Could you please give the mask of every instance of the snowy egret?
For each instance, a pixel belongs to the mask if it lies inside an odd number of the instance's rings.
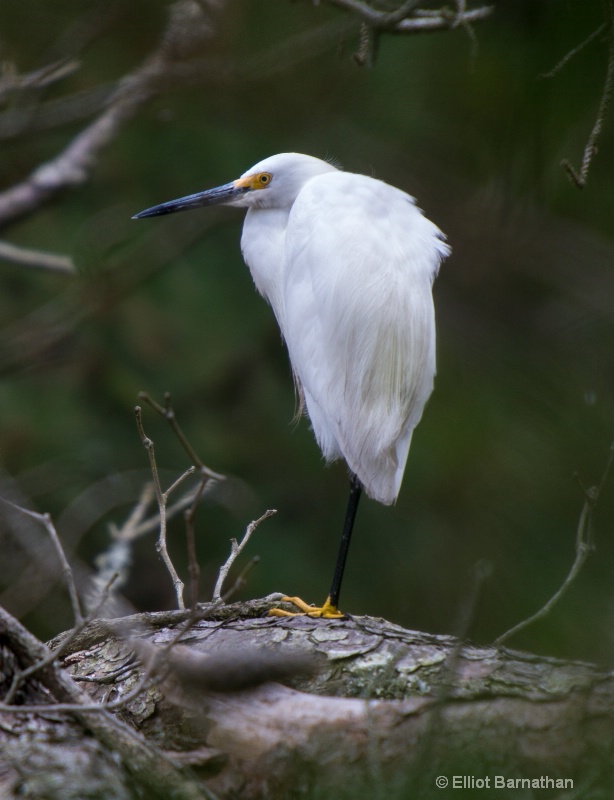
[[[230,183],[149,208],[133,218],[151,217],[216,204],[248,208],[241,239],[242,253],[258,290],[271,305],[288,349],[297,389],[326,461],[344,458],[350,471],[350,496],[330,594],[321,608],[310,607],[298,598],[287,598],[308,615],[337,618],[343,616],[338,609],[339,593],[361,489],[380,503],[392,504],[398,496],[412,436],[433,387],[435,371],[435,325],[432,288],[440,263],[450,252],[442,232],[420,212],[411,196],[381,181],[363,175],[344,172],[328,162],[303,154],[287,153],[267,157]]]

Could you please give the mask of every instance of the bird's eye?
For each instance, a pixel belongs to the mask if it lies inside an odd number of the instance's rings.
[[[264,186],[268,184],[271,180],[272,176],[268,173],[261,173],[258,178],[260,185]]]

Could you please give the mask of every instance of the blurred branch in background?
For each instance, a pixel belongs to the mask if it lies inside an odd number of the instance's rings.
[[[547,78],[554,78],[563,68],[567,64],[588,45],[605,33],[604,38],[608,43],[606,74],[595,121],[584,149],[581,165],[579,171],[574,167],[569,159],[562,159],[561,165],[568,175],[571,181],[579,190],[586,186],[589,171],[593,158],[598,152],[597,141],[602,131],[608,110],[614,84],[614,11],[610,2],[603,5],[608,19],[596,29],[578,45],[567,53],[549,72],[545,73],[542,77]]]
[[[33,88],[40,89],[56,84],[74,73],[80,65],[75,58],[66,58],[24,75],[6,67],[0,86],[0,100],[28,95],[26,103],[14,103],[0,115],[0,138],[20,136],[56,125],[68,124],[105,108],[96,120],[77,135],[59,155],[35,169],[27,179],[0,193],[0,227],[5,227],[25,216],[34,214],[63,191],[80,186],[88,180],[104,148],[117,137],[125,123],[159,92],[203,82],[259,80],[284,71],[337,43],[344,26],[335,21],[296,34],[233,65],[202,57],[202,48],[213,36],[213,16],[223,8],[222,2],[181,0],[171,6],[169,21],[158,48],[135,72],[113,85],[108,83],[42,104],[39,94],[28,94]],[[153,234],[153,240],[160,244],[139,255],[131,254],[131,271],[125,270],[123,260],[113,272],[122,283],[130,276],[124,291],[115,281],[111,298],[103,292],[93,292],[77,284],[32,313],[4,330],[4,341],[11,344],[0,352],[0,370],[10,369],[18,363],[31,363],[54,348],[82,322],[112,302],[116,302],[137,283],[176,258],[178,253],[204,232],[203,223],[187,221],[187,239],[180,245],[179,227],[174,230],[175,250],[165,236]],[[7,242],[0,242],[0,257],[25,266],[70,274],[75,271],[72,258],[19,247]],[[385,14],[372,10],[367,16],[370,24],[381,30],[409,23],[408,14],[419,13],[416,3],[405,3],[396,11]],[[100,13],[87,17],[80,23],[70,44],[72,49],[83,47],[94,36],[97,26],[103,29],[110,24],[108,18],[101,27]],[[447,15],[444,27],[450,28],[487,16],[491,9],[485,7],[469,12],[460,1],[455,12]],[[345,10],[366,15],[364,3]],[[141,265],[142,275],[133,265]],[[160,258],[169,249],[168,258]],[[44,333],[39,326],[44,319]]]
[[[207,467],[192,446],[178,423],[174,409],[172,405],[172,397],[170,392],[166,392],[164,396],[164,405],[157,403],[150,395],[145,392],[139,392],[139,398],[145,402],[155,411],[168,421],[171,428],[176,437],[190,459],[198,468],[201,472],[202,478],[205,482],[209,480],[222,481],[227,478],[223,474],[216,472]]]
[[[60,564],[71,602],[75,624],[78,626],[83,623],[83,616],[72,569],[66,556],[57,533],[56,529],[51,517],[48,513],[42,514],[20,506],[4,498],[0,497],[0,501],[11,508],[15,511],[33,520],[41,525],[46,531],[52,544],[57,558]]]
[[[55,272],[71,274],[75,272],[75,267],[72,258],[30,249],[20,247],[6,242],[0,241],[0,260],[10,261],[27,267]]]
[[[11,63],[4,62],[0,68],[0,104],[8,102],[14,94],[26,90],[46,88],[61,80],[77,71],[80,65],[77,60],[63,59],[26,74],[19,74]]]
[[[213,36],[213,16],[221,10],[223,3],[218,0],[182,0],[171,6],[169,22],[158,49],[144,61],[141,67],[118,82],[116,89],[108,96],[109,89],[105,86],[54,102],[51,109],[26,107],[25,111],[10,110],[0,117],[0,138],[25,134],[31,123],[35,130],[71,121],[94,111],[99,102],[107,106],[97,119],[74,138],[59,155],[36,168],[28,178],[0,194],[0,228],[36,211],[63,190],[79,186],[87,181],[102,151],[119,133],[123,125],[137,113],[139,109],[161,91],[167,90],[177,83],[198,77],[201,81],[208,62],[188,63]],[[373,31],[410,33],[457,28],[485,18],[493,11],[491,6],[467,11],[464,0],[458,0],[456,11],[442,9],[436,13],[418,9],[416,2],[404,3],[394,12],[381,12],[355,0],[329,0],[335,4],[360,17]],[[71,75],[79,65],[74,61],[51,65],[24,77],[7,73],[0,84],[0,95],[18,93],[34,86],[41,88]],[[281,44],[282,53],[289,53],[293,62],[314,54],[313,46],[319,39],[320,45],[329,46],[330,34],[337,34],[337,26],[324,26],[320,29],[300,34],[297,41]],[[277,45],[270,54],[257,56],[260,76],[273,64],[275,70],[287,69],[288,63]],[[246,66],[242,72],[252,73],[254,65]]]
[[[393,10],[381,10],[360,0],[324,0],[330,5],[336,6],[357,17],[362,21],[361,25],[359,47],[353,58],[361,66],[373,66],[376,59],[381,34],[386,33],[408,34],[427,33],[452,29],[462,26],[474,41],[474,35],[471,24],[489,17],[494,10],[494,6],[484,6],[468,10],[466,6],[466,0],[456,0],[456,10],[444,7],[438,10],[419,9],[420,0],[406,0]]]
[[[494,644],[500,646],[511,637],[535,622],[546,617],[565,594],[579,574],[586,560],[595,549],[593,534],[593,514],[611,471],[614,460],[614,442],[610,446],[606,465],[598,484],[586,489],[580,484],[585,497],[585,501],[580,516],[576,533],[576,553],[574,562],[568,574],[563,583],[555,593],[544,605],[540,610],[497,637]]]
[[[132,560],[131,545],[144,531],[143,527],[150,506],[155,497],[155,491],[152,483],[146,483],[137,502],[132,509],[128,517],[122,525],[109,524],[111,544],[105,551],[98,555],[95,561],[96,571],[92,576],[91,586],[84,591],[84,604],[88,612],[96,607],[102,616],[113,618],[120,615],[120,611],[109,588],[110,582],[113,578],[113,588],[116,592],[126,583]],[[153,527],[160,526],[158,517]],[[167,518],[172,515],[168,511]]]
[[[437,10],[419,9],[420,0],[406,0],[390,11],[379,10],[374,5],[358,0],[324,0],[330,5],[336,6],[358,17],[372,29],[385,32],[410,34],[435,31],[454,28],[484,19],[493,13],[495,6],[483,6],[467,10],[465,0],[455,0],[456,10],[444,6]]]
[[[27,179],[0,194],[0,228],[15,220],[33,213],[63,190],[81,185],[87,180],[101,152],[118,134],[124,123],[133,117],[141,107],[160,90],[160,84],[166,80],[169,65],[185,56],[186,51],[202,44],[213,36],[213,29],[210,18],[206,18],[203,9],[203,4],[199,7],[189,2],[179,2],[171,7],[170,21],[163,35],[161,45],[154,54],[147,58],[139,69],[122,80],[108,102],[107,107],[99,117],[76,137],[69,144],[59,155],[35,169]],[[220,4],[212,1],[209,6],[216,9]]]

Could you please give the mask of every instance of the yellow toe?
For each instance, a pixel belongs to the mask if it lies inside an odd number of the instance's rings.
[[[299,597],[286,597],[282,597],[282,602],[290,603],[300,610],[296,612],[292,612],[276,608],[270,610],[268,615],[283,617],[308,616],[316,618],[333,619],[343,619],[346,615],[341,612],[330,602],[328,597],[323,606],[319,607],[308,604]]]

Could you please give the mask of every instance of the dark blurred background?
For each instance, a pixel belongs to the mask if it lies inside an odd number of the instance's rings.
[[[604,3],[545,0],[499,0],[491,17],[473,27],[419,36],[383,36],[372,68],[358,67],[359,22],[326,5],[278,0],[238,0],[221,5],[213,36],[197,56],[204,62],[201,76],[167,86],[136,115],[101,154],[88,182],[5,229],[2,235],[14,244],[73,256],[78,272],[72,277],[0,262],[0,459],[7,493],[32,508],[50,512],[81,577],[109,542],[109,523],[124,520],[150,473],[132,416],[140,389],[160,400],[167,389],[191,443],[211,469],[231,475],[227,489],[209,494],[197,520],[202,599],[208,598],[231,539],[268,508],[279,509],[254,535],[239,566],[256,553],[263,559],[239,597],[254,597],[280,590],[322,602],[329,587],[347,498],[344,465],[325,468],[306,419],[294,426],[295,399],[288,360],[272,313],[255,290],[238,248],[243,212],[208,209],[156,220],[131,221],[131,215],[151,205],[232,180],[264,156],[290,150],[337,159],[346,169],[376,176],[417,196],[419,207],[445,231],[454,250],[437,280],[438,362],[436,389],[415,435],[399,502],[391,509],[366,500],[360,510],[342,596],[343,610],[382,616],[405,626],[435,632],[462,633],[486,643],[540,607],[562,583],[574,560],[576,529],[585,497],[573,473],[588,487],[600,479],[614,433],[614,115],[607,116],[585,189],[574,188],[559,162],[566,157],[578,166],[601,99],[608,58],[607,42],[599,35],[552,78],[542,77],[603,22]],[[0,56],[6,70],[28,73],[61,58],[78,59],[80,68],[48,87],[9,95],[0,107],[0,184],[6,190],[63,149],[94,118],[119,79],[136,70],[156,48],[168,22],[167,2],[36,3],[7,1],[0,5]],[[542,653],[607,662],[614,660],[614,504],[611,478],[593,515],[596,551],[552,615],[511,640],[509,645]],[[5,523],[0,600],[43,637],[73,624],[64,588],[43,581],[28,549]],[[126,595],[138,610],[173,607],[173,590],[149,535],[137,543]],[[166,486],[190,464],[164,421],[146,408],[144,418]],[[491,577],[482,584],[468,630],[458,629],[475,588],[475,564],[486,561]],[[185,576],[185,527],[180,519],[170,526],[171,552]]]

